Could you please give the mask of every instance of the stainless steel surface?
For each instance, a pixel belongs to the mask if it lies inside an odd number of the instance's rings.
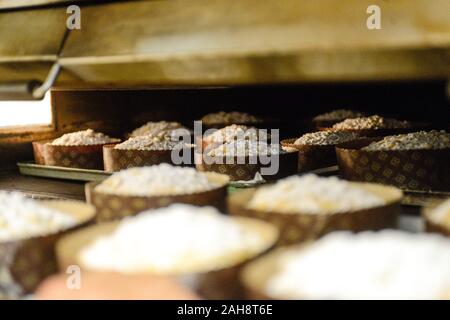
[[[106,178],[112,174],[99,170],[81,169],[50,166],[39,165],[29,162],[19,162],[18,164],[19,172],[23,175],[40,177],[60,179],[66,180],[85,181],[100,181]]]

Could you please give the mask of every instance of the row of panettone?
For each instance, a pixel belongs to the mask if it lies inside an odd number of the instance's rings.
[[[205,136],[195,137],[195,144],[188,129],[176,122],[150,122],[132,132],[129,139],[121,143],[116,139],[88,130],[66,134],[56,140],[34,143],[36,162],[41,164],[92,169],[104,169],[109,172],[115,172],[125,168],[166,163],[195,166],[200,170],[224,173],[230,176],[232,180],[253,180],[257,173],[265,172],[262,168],[271,166],[275,158],[278,162],[278,169],[262,175],[267,181],[287,176],[298,171],[302,172],[339,164],[340,174],[349,180],[375,182],[397,186],[405,190],[438,191],[450,191],[450,134],[444,131],[421,131],[422,125],[378,116],[364,116],[360,113],[349,110],[337,110],[312,119],[316,125],[327,123],[330,127],[321,127],[319,131],[308,133],[296,138],[280,141],[271,141],[271,135],[266,131],[257,129],[256,126],[264,127],[263,120],[245,113],[233,112],[212,114],[204,117],[206,121],[213,121],[229,125]],[[244,122],[248,125],[237,124]]]
[[[438,231],[442,234],[414,234],[384,228],[394,229],[403,192],[396,188],[374,184],[350,182],[332,177],[322,178],[314,175],[292,176],[272,184],[227,195],[228,176],[189,168],[162,164],[155,166],[126,169],[101,182],[87,184],[86,191],[89,204],[67,201],[35,201],[16,194],[0,193],[0,296],[16,297],[33,291],[42,279],[58,270],[64,271],[69,266],[77,265],[87,272],[133,274],[159,274],[172,276],[207,298],[271,298],[275,299],[332,298],[394,298],[429,299],[450,298],[450,238],[450,218],[449,201],[422,212],[430,231]]]

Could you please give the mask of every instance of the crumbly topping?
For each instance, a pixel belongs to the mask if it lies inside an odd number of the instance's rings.
[[[96,145],[112,143],[119,142],[119,139],[112,138],[102,133],[96,132],[91,129],[87,129],[87,130],[70,133],[65,134],[59,138],[53,140],[52,145],[67,146],[92,145]]]
[[[204,142],[211,143],[221,144],[230,142],[238,140],[258,140],[258,138],[264,139],[267,135],[262,133],[265,132],[255,128],[242,125],[237,125],[233,124],[233,125],[228,126],[216,131],[209,135],[204,138]]]
[[[129,136],[134,137],[144,135],[158,135],[158,134],[176,129],[186,129],[183,125],[177,122],[157,121],[159,122],[148,122],[142,126],[132,131],[133,132]]]
[[[166,208],[145,211],[134,217],[124,219],[113,233],[99,238],[93,243],[82,250],[79,257],[83,264],[92,269],[125,272],[150,272],[174,274],[207,271],[224,267],[231,262],[240,262],[260,252],[265,246],[267,241],[258,231],[241,224],[232,218],[222,214],[212,207],[197,207],[189,205],[176,204]]]
[[[261,187],[257,189],[249,203],[248,208],[260,211],[273,212],[280,212],[290,214],[302,213],[305,214],[331,214],[358,210],[385,205],[386,201],[378,195],[363,189],[349,182],[333,177],[326,178],[310,174],[301,176],[293,176],[280,180],[273,185]]]
[[[447,200],[443,202],[435,208],[434,209],[430,211],[428,216],[431,221],[439,225],[442,225],[450,229],[450,199],[447,199]]]
[[[333,111],[318,115],[312,119],[315,121],[338,121],[353,118],[364,117],[365,115],[366,114],[357,111],[346,109],[336,109],[338,110],[333,110]]]
[[[294,144],[303,145],[336,145],[345,142],[353,140],[359,137],[354,132],[336,131],[319,131],[317,132],[309,133],[305,134],[296,140]]]
[[[418,299],[450,299],[450,239],[430,234],[414,234],[401,231],[390,231],[354,233],[343,232],[335,232],[307,246],[288,250],[282,254],[276,262],[277,270],[268,280],[265,287],[266,293],[271,297],[283,299]]]
[[[250,124],[251,123],[257,123],[262,121],[261,119],[255,116],[248,113],[242,112],[232,111],[234,112],[227,112],[222,111],[215,113],[211,113],[202,117],[202,121],[208,124],[221,124],[246,123]]]
[[[157,135],[148,135],[133,137],[120,144],[116,145],[113,149],[126,150],[172,150],[176,148],[180,148],[188,145],[180,141],[174,141],[170,136],[162,134]]]
[[[75,225],[77,221],[72,217],[53,209],[43,206],[37,201],[28,198],[18,193],[9,193],[0,191],[0,242],[12,241],[50,234],[66,229]]]
[[[187,194],[206,191],[214,189],[221,186],[217,183],[209,180],[207,174],[198,171],[192,168],[172,166],[164,163],[158,165],[143,167],[130,168],[116,173],[99,184],[95,189],[98,192],[123,195],[148,196],[157,196],[172,195]]]
[[[413,133],[390,136],[388,136],[379,141],[370,144],[361,150],[372,151],[404,150],[436,149],[441,149],[450,148],[450,134],[444,131],[436,131],[434,130],[429,132],[423,131]]]
[[[335,124],[332,128],[338,130],[350,130],[373,129],[389,129],[406,128],[410,127],[410,123],[407,121],[400,121],[395,119],[387,118],[382,117],[378,115],[374,115],[369,117],[364,117],[349,119],[343,121]]]
[[[237,140],[239,141],[234,141],[218,146],[207,153],[210,157],[219,156],[228,156],[235,157],[233,156],[242,157],[248,156],[269,155],[274,155],[280,153],[280,149],[279,145],[271,145],[264,142],[249,140]]]

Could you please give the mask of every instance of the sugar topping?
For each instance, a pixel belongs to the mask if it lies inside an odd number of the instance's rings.
[[[428,217],[431,221],[437,224],[442,225],[450,229],[450,199],[447,199],[447,200],[443,202],[429,212]]]
[[[373,143],[363,148],[363,150],[370,151],[406,150],[414,150],[441,149],[450,148],[450,133],[443,131],[438,131],[434,130],[429,132],[423,131],[384,137],[382,140]]]
[[[164,163],[158,165],[143,167],[130,168],[116,173],[99,184],[95,189],[98,192],[113,194],[143,196],[155,196],[172,195],[187,194],[211,190],[221,186],[218,182],[211,181],[206,173],[198,171],[192,168],[172,166]]]
[[[333,131],[321,131],[309,133],[305,134],[296,140],[294,144],[303,145],[334,145],[345,142],[353,140],[359,137],[358,135],[352,132],[340,131]]]
[[[358,210],[385,205],[386,201],[381,197],[352,183],[333,177],[321,177],[311,174],[300,176],[293,176],[280,180],[274,185],[259,187],[248,204],[248,208],[259,211],[274,212],[278,212],[290,214],[300,213],[309,214],[331,214]]]
[[[144,135],[158,135],[158,134],[176,129],[186,129],[183,125],[178,122],[173,122],[161,121],[153,122],[151,121],[136,129],[134,130],[133,130],[130,136],[133,137]]]
[[[87,130],[70,133],[65,134],[59,138],[56,139],[51,142],[52,145],[65,146],[93,145],[98,145],[119,142],[119,139],[112,138],[104,134],[99,132],[95,132],[95,131],[91,129],[87,129]]]
[[[333,111],[318,115],[312,119],[315,121],[334,121],[332,120],[338,121],[353,118],[363,117],[364,113],[347,109],[336,109],[338,110],[333,110]]]
[[[387,118],[382,117],[378,115],[373,115],[374,116],[348,119],[341,122],[335,124],[332,128],[338,130],[350,130],[373,129],[385,129],[408,128],[412,125],[407,121],[400,121],[395,119]]]
[[[267,239],[259,231],[239,223],[231,217],[223,215],[214,208],[210,207],[197,207],[189,205],[176,204],[166,208],[145,211],[134,217],[124,219],[113,233],[99,238],[81,251],[79,257],[82,264],[95,270],[105,270],[123,272],[150,272],[175,274],[208,271],[225,267],[242,261],[260,252],[267,244]]]
[[[44,206],[37,201],[27,198],[21,194],[17,193],[11,193],[0,191],[0,242],[12,241],[50,234],[69,228],[77,223],[76,219],[68,215]]]
[[[232,156],[243,157],[247,156],[268,155],[275,155],[280,153],[279,145],[271,145],[264,142],[257,141],[251,140],[239,140],[226,143],[218,146],[208,152],[207,154],[212,157],[217,156]]]
[[[205,142],[221,144],[238,140],[257,140],[260,135],[262,136],[261,131],[255,128],[249,127],[242,125],[237,125],[233,124],[233,125],[228,126],[216,131],[211,134],[206,136],[204,139]]]
[[[133,137],[115,146],[114,149],[125,150],[172,150],[177,147],[181,148],[187,146],[187,145],[180,141],[173,140],[169,135],[160,134],[158,135],[153,135],[149,134],[151,135],[146,135]]]
[[[202,121],[208,124],[231,124],[235,123],[242,124],[246,123],[248,124],[261,122],[261,119],[255,116],[248,113],[235,111],[229,112],[220,111],[216,113],[211,113],[202,117]]]
[[[412,234],[400,231],[387,230],[379,232],[366,232],[355,234],[344,232],[333,233],[307,246],[288,250],[276,261],[277,271],[269,279],[265,287],[266,293],[272,297],[284,299],[435,299],[450,299],[450,239],[430,234]]]

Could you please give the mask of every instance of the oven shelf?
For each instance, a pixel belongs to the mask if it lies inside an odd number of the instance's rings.
[[[15,171],[4,171],[0,173],[0,190],[11,191],[18,191],[34,198],[53,199],[68,199],[85,201],[84,182],[69,180],[59,180],[48,178],[26,176],[22,175]]]

